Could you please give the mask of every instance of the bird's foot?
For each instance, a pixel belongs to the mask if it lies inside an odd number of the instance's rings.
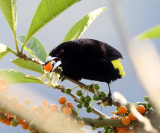
[[[49,79],[46,83],[46,84],[48,87],[55,86],[53,82],[51,82],[53,81]]]
[[[44,82],[49,74],[50,73],[47,73],[43,74],[40,78],[40,80]]]

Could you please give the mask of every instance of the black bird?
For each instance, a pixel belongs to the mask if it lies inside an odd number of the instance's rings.
[[[73,79],[77,80],[81,80],[82,78],[92,80],[98,81],[105,82],[108,84],[109,90],[108,98],[111,99],[111,95],[110,84],[111,82],[123,77],[125,74],[124,70],[122,65],[118,59],[123,58],[120,52],[111,46],[103,42],[97,40],[91,39],[79,39],[71,41],[65,42],[64,42],[59,45],[50,52],[45,64],[46,64],[52,60],[54,61],[52,66],[54,66],[52,71],[59,66],[61,66],[63,71],[62,72],[62,76],[63,74]]]

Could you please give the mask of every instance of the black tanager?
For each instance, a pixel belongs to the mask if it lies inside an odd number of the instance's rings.
[[[63,74],[75,80],[81,80],[82,78],[92,80],[98,81],[105,82],[108,84],[109,90],[108,98],[111,99],[111,96],[110,83],[115,80],[123,77],[125,74],[123,67],[119,60],[119,58],[123,58],[120,52],[111,46],[103,42],[97,40],[91,39],[78,39],[76,40],[64,42],[59,45],[50,52],[45,64],[49,63],[52,59],[53,61],[53,67],[52,71],[59,66],[63,67],[62,68],[62,76]]]

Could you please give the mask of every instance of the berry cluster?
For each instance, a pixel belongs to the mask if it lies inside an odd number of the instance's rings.
[[[77,104],[77,108],[80,109],[83,107],[87,108],[86,109],[86,112],[89,113],[92,111],[92,107],[95,101],[99,101],[99,100],[104,98],[106,97],[106,93],[105,92],[101,92],[99,89],[100,88],[98,84],[92,84],[92,86],[94,90],[95,94],[94,93],[93,97],[92,99],[88,94],[89,92],[89,86],[84,86],[86,87],[82,88],[76,92],[76,95],[80,97],[80,102],[82,103]],[[73,88],[72,89],[68,88],[64,91],[66,92],[64,93],[69,94],[71,93],[73,89],[78,88],[79,86]],[[93,99],[93,102],[90,106],[90,104]],[[86,97],[85,94],[86,90],[87,92]],[[97,91],[99,90],[99,92]]]
[[[122,105],[118,107],[116,112],[111,112],[114,113],[115,116],[110,117],[110,119],[121,119],[121,121],[124,126],[124,127],[115,128],[113,127],[104,127],[104,132],[107,133],[115,133],[113,132],[120,133],[136,133],[136,130],[135,132],[134,127],[127,127],[129,128],[125,127],[130,124],[133,120],[134,121],[138,119],[133,115],[133,113],[128,110],[125,106]],[[140,104],[136,105],[136,108],[139,113],[144,114],[146,110],[146,107],[143,105]]]
[[[25,130],[29,130],[30,132],[31,133],[46,133],[51,132],[55,129],[57,130],[53,132],[60,132],[63,130],[70,130],[72,129],[76,131],[82,132],[84,131],[80,129],[84,126],[84,122],[81,120],[74,120],[72,116],[73,110],[72,112],[73,107],[74,107],[72,103],[68,102],[66,98],[61,96],[58,100],[61,105],[60,109],[57,104],[48,104],[46,100],[43,100],[41,105],[38,106],[36,105],[31,106],[29,98],[25,100],[24,104],[19,102],[17,97],[13,97],[9,98],[7,97],[6,92],[8,92],[8,85],[5,80],[6,79],[0,79],[0,90],[4,90],[0,92],[0,101],[1,99],[0,108],[0,122],[6,125],[11,125],[15,127],[19,125]],[[67,126],[71,128],[70,129],[66,128]],[[64,129],[60,128],[64,126]]]

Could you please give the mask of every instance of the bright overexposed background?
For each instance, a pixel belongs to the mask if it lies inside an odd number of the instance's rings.
[[[91,38],[99,40],[107,43],[111,45],[120,51],[125,59],[121,60],[124,67],[126,74],[125,78],[113,82],[111,86],[112,92],[116,91],[120,91],[125,97],[128,101],[133,103],[141,101],[144,101],[143,98],[147,94],[139,83],[139,82],[135,75],[136,75],[132,69],[128,56],[123,46],[120,35],[116,28],[115,23],[112,18],[111,13],[110,0],[82,0],[82,1],[74,5],[44,27],[37,33],[35,35],[43,44],[47,52],[48,52],[56,46],[60,44],[66,33],[74,23],[88,13],[98,8],[103,7],[108,7],[93,23],[86,31],[81,38]],[[149,28],[159,24],[160,22],[160,15],[159,10],[160,0],[145,1],[147,0],[120,0],[120,6],[122,9],[122,13],[126,27],[131,37],[133,38],[142,32]],[[67,97],[68,101],[73,102],[73,99],[57,90],[54,90],[44,85],[38,84],[23,84],[19,85],[9,85],[9,96],[16,96],[23,102],[27,98],[31,99],[31,103],[39,105],[41,104],[42,99],[46,99],[50,103],[58,103],[58,97],[64,95]],[[22,0],[17,2],[18,20],[17,35],[26,35],[32,18],[40,0]],[[2,12],[0,12],[0,43],[8,45],[10,48],[15,49],[14,40],[11,30],[3,16]],[[21,70],[32,75],[41,76],[41,75],[25,70],[19,68],[10,62],[10,59],[17,59],[13,54],[9,54],[0,61],[0,69],[7,68],[11,68]],[[23,130],[19,127],[14,128],[10,126],[5,126],[4,124],[0,124],[0,131],[7,133],[14,133],[29,132]],[[116,109],[113,107],[107,107],[102,109],[95,105],[96,108],[100,110],[104,113],[110,116],[111,115],[110,111],[114,111]],[[61,84],[67,87],[74,87],[75,85],[68,81],[64,81],[63,83],[59,82]],[[99,83],[102,90],[104,90],[108,93],[107,83]],[[94,115],[85,113],[83,109],[80,114],[85,117],[97,117]],[[159,39],[154,41],[156,47],[160,52],[160,45],[157,44],[160,43]],[[82,80],[82,82],[86,84],[97,83],[92,81]]]

